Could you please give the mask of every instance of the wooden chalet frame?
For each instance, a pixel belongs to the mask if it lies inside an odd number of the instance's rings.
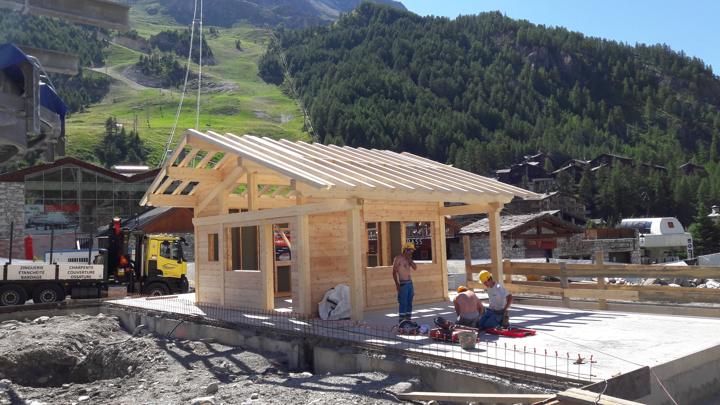
[[[275,225],[282,224],[290,228],[289,244],[293,311],[311,315],[326,290],[340,283],[350,285],[352,319],[362,319],[365,310],[396,306],[396,294],[391,274],[392,261],[389,240],[394,229],[395,242],[406,240],[404,221],[430,223],[433,260],[427,263],[420,263],[414,275],[417,302],[432,302],[448,298],[445,234],[445,216],[486,212],[490,218],[493,271],[502,280],[502,262],[499,216],[502,206],[516,196],[535,196],[531,192],[407,153],[282,140],[247,135],[241,136],[188,130],[143,197],[140,205],[183,207],[194,208],[196,263],[196,301],[272,310],[274,306]],[[257,269],[232,269],[242,242],[237,242],[238,228],[246,235],[257,235]],[[384,260],[375,267],[367,267],[368,240],[366,223],[379,223],[379,231],[385,243],[380,246]],[[216,234],[220,253],[214,262],[209,251],[215,238]],[[464,204],[445,207],[447,202]]]

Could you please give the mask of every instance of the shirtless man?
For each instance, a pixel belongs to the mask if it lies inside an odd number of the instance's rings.
[[[412,315],[412,302],[414,295],[414,290],[411,277],[412,270],[416,270],[417,267],[412,258],[413,253],[415,249],[414,243],[408,242],[403,247],[402,254],[395,257],[393,264],[393,277],[398,295],[399,309],[399,320],[410,320]]]
[[[484,313],[484,307],[481,301],[473,291],[464,286],[458,287],[458,294],[452,303],[454,303],[455,311],[458,316],[457,323],[461,325],[479,328],[479,324],[478,323]]]

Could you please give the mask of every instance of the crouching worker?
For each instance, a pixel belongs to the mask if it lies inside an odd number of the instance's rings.
[[[512,302],[512,297],[503,286],[494,280],[490,272],[484,270],[479,275],[480,281],[485,285],[489,300],[489,307],[481,317],[479,321],[479,329],[493,328],[500,326],[508,328],[509,324],[508,310]]]
[[[460,286],[457,290],[458,294],[452,303],[454,303],[455,311],[458,316],[457,321],[458,324],[475,328],[479,328],[479,322],[484,312],[484,307],[481,301],[473,291],[464,286]]]

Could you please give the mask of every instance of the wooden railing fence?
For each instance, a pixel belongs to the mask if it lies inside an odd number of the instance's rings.
[[[602,252],[597,252],[595,264],[543,263],[514,262],[509,260],[503,260],[504,286],[513,294],[528,294],[561,297],[564,306],[569,306],[571,299],[596,300],[599,309],[607,309],[607,301],[657,302],[664,303],[720,303],[720,289],[705,288],[673,287],[665,285],[646,285],[612,284],[604,282],[606,278],[643,279],[651,278],[674,279],[720,279],[720,267],[639,265],[606,263],[602,260]],[[491,265],[473,265],[465,263],[469,286],[475,288],[485,288],[477,280],[477,274],[483,270],[491,271]],[[540,280],[542,276],[552,276],[560,281],[522,281],[512,280],[512,275],[524,275],[530,280]]]

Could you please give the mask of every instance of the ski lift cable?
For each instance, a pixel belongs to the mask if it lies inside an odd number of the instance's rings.
[[[200,8],[199,31],[199,66],[197,88],[197,97],[196,116],[196,120],[195,129],[200,130],[199,122],[200,112],[200,99],[201,93],[202,71],[202,65],[203,43],[203,0],[200,0]]]
[[[186,66],[186,70],[183,87],[179,103],[171,133],[165,146],[163,153],[163,157],[160,163],[160,167],[164,164],[169,154],[170,148],[176,131],[186,92],[189,75],[191,67],[191,63],[194,35],[195,25],[197,21],[197,12],[198,0],[194,0],[194,8],[190,34],[190,39],[188,57]]]

